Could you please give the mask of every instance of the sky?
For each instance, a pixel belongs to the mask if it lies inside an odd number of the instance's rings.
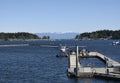
[[[60,33],[67,32],[80,32],[78,33],[89,32],[99,30],[109,29],[110,30],[119,30],[120,28],[120,0],[0,0],[0,32],[29,32],[33,33],[50,32],[62,32]]]

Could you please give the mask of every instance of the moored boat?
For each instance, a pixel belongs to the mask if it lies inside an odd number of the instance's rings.
[[[113,44],[111,45],[120,45],[120,41],[115,41],[111,43]]]

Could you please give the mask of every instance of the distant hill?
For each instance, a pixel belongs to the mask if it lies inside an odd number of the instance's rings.
[[[0,40],[10,40],[11,39],[13,40],[24,39],[22,40],[27,39],[39,39],[39,37],[35,34],[24,32],[19,32],[17,33],[0,33]]]
[[[77,34],[78,34],[80,33],[69,32],[67,33],[36,33],[36,35],[38,35],[40,37],[46,35],[46,36],[50,36],[50,39],[74,39]]]
[[[100,31],[88,32],[82,33],[78,35],[76,35],[75,39],[120,39],[120,30],[114,30],[116,31],[110,30],[98,30]]]

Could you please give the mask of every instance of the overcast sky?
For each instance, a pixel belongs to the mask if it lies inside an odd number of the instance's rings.
[[[108,29],[112,30],[116,30],[120,29],[120,0],[0,0],[0,32],[30,32],[34,33],[45,32],[81,32],[79,33],[85,32],[89,32],[99,30]]]

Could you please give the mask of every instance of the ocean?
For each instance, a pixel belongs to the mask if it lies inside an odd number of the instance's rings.
[[[90,51],[96,51],[101,53],[119,62],[120,62],[120,46],[113,46],[112,43],[115,40],[85,40],[81,41],[73,40],[46,40],[28,41],[24,41],[20,40],[22,41],[0,41],[0,45],[19,44],[30,44],[30,46],[0,46],[0,83],[119,83],[119,81],[115,80],[108,79],[90,78],[69,78],[67,75],[68,62],[68,58],[63,57],[61,58],[57,58],[56,56],[59,52],[59,48],[53,46],[59,46],[59,44],[65,45],[69,47],[72,46],[77,46],[75,45],[82,46],[78,49],[80,49],[84,48]],[[104,63],[97,59],[86,59],[86,60],[81,62],[85,65],[86,65],[90,62],[92,62],[93,63],[95,67],[104,67],[105,65]],[[54,47],[44,46],[39,46],[41,45],[50,45]],[[76,49],[74,48],[70,48],[74,50]]]

